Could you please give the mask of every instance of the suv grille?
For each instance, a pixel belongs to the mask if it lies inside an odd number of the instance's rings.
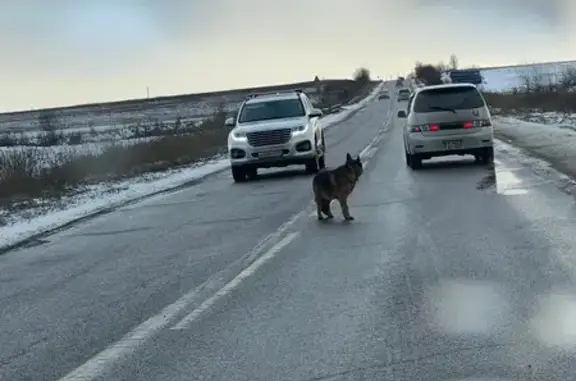
[[[283,144],[287,143],[291,137],[291,128],[285,128],[283,129],[278,129],[274,130],[262,131],[247,133],[247,138],[250,145],[256,147],[272,145]]]

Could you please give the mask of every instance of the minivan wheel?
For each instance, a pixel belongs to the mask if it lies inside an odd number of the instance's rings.
[[[418,154],[414,154],[410,155],[410,167],[414,170],[420,169],[422,166],[422,157]]]
[[[481,163],[484,165],[492,165],[494,160],[494,151],[492,147],[488,148],[485,148],[481,156]]]
[[[405,149],[405,162],[407,166],[411,166],[411,156]]]
[[[247,174],[244,168],[240,166],[232,166],[231,168],[232,176],[235,182],[242,182],[246,181]]]

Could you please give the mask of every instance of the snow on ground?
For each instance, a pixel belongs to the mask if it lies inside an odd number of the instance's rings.
[[[57,205],[49,205],[34,211],[27,210],[21,213],[0,211],[0,221],[4,220],[5,226],[0,227],[0,249],[5,248],[32,237],[68,224],[74,221],[93,214],[120,206],[128,202],[146,197],[178,187],[228,168],[230,163],[227,158],[218,158],[192,167],[151,174],[128,180],[86,187],[83,191],[73,196],[63,198]],[[384,83],[375,88],[368,97],[355,104],[348,106],[339,113],[328,115],[323,118],[326,127],[332,126],[347,118],[351,113],[365,106],[369,101],[374,100]]]
[[[576,129],[572,127],[567,129],[565,126],[554,124],[546,124],[523,121],[516,118],[506,117],[494,117],[495,130],[495,136],[508,142],[550,162],[558,169],[563,172],[570,175],[576,175]]]
[[[34,235],[63,226],[73,221],[101,211],[117,207],[130,201],[152,195],[190,182],[227,168],[229,164],[227,159],[221,158],[203,164],[196,167],[174,170],[163,173],[150,174],[136,179],[113,183],[107,183],[88,187],[81,193],[72,197],[65,198],[59,203],[65,207],[61,209],[56,208],[43,210],[43,214],[28,220],[16,215],[6,216],[8,224],[0,229],[0,248],[15,244]]]
[[[545,112],[528,112],[520,114],[515,114],[514,117],[523,121],[537,123],[554,126],[560,128],[576,130],[576,113]]]

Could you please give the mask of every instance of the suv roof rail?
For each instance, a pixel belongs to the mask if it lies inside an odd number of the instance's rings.
[[[276,91],[272,92],[258,93],[248,95],[247,99],[257,98],[255,97],[270,95],[277,95],[295,93],[299,93],[297,94],[303,93],[303,89],[292,89],[290,90]]]

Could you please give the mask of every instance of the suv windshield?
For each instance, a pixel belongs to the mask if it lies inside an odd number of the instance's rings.
[[[274,119],[288,118],[305,116],[305,111],[302,102],[298,99],[285,99],[281,100],[275,100],[251,103],[246,103],[242,109],[239,119],[239,123],[253,122]]]
[[[403,90],[399,90],[400,95],[401,94],[405,94],[409,93],[409,90],[405,89],[401,89]]]
[[[414,111],[418,113],[445,111],[480,108],[485,106],[484,101],[477,89],[470,87],[452,87],[450,88],[445,88],[421,91],[416,97],[414,107]]]

